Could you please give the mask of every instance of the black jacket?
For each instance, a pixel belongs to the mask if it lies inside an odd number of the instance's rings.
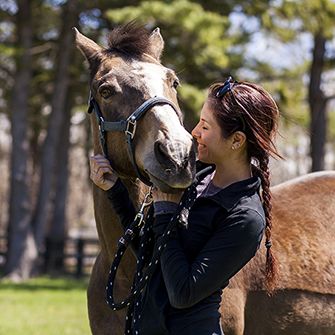
[[[221,298],[222,289],[228,285],[229,281],[255,254],[261,241],[265,226],[265,217],[259,194],[260,180],[256,176],[230,185],[212,196],[197,198],[189,213],[187,225],[180,226],[175,230],[161,256],[161,267],[157,269],[150,281],[146,291],[142,322],[143,335],[184,334],[211,335],[220,333],[219,321],[220,315],[218,311]],[[119,180],[114,187],[108,191],[108,195],[124,226],[130,223],[135,213],[126,189]],[[160,237],[173,214],[162,214],[156,216],[153,228],[156,240]],[[208,184],[208,178],[202,181]],[[156,314],[155,320],[151,319]]]

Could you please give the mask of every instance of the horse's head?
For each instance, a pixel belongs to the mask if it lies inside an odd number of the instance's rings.
[[[103,48],[76,30],[76,44],[89,63],[91,72],[91,91],[93,103],[92,107],[100,110],[104,121],[112,122],[117,129],[113,131],[106,131],[106,147],[107,155],[113,166],[121,176],[131,178],[136,177],[136,169],[144,179],[148,179],[163,191],[170,192],[175,189],[188,187],[193,180],[195,169],[195,156],[192,138],[182,125],[182,116],[177,101],[176,87],[178,83],[178,79],[172,70],[161,65],[160,58],[164,43],[158,28],[150,34],[145,29],[129,24],[112,31],[109,38],[109,48]],[[125,120],[142,104],[155,96],[162,97],[169,101],[155,101],[142,112],[136,123],[136,131],[132,124],[118,123],[113,122]],[[99,142],[99,131],[97,119],[93,117],[94,145],[95,153],[103,151]],[[132,134],[124,131],[128,127]]]

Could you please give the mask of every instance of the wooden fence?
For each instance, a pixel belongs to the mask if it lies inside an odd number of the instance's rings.
[[[99,250],[99,243],[98,239],[94,238],[80,237],[68,237],[65,241],[64,246],[64,250],[62,250],[62,255],[63,271],[74,276],[79,277],[89,274],[93,265]],[[4,265],[6,260],[7,242],[6,237],[0,235],[0,270]],[[48,253],[48,247],[45,252],[40,255],[40,263],[45,265],[50,262],[50,256]]]

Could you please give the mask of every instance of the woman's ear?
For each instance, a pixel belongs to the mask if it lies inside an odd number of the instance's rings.
[[[246,142],[246,137],[245,133],[240,131],[236,131],[232,136],[232,149],[235,150],[242,148]]]

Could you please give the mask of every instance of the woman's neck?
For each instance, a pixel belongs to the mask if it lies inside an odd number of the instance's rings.
[[[216,186],[222,188],[226,187],[233,183],[250,178],[252,176],[251,167],[248,163],[244,164],[238,163],[240,164],[222,164],[216,165],[216,168],[212,182]]]

